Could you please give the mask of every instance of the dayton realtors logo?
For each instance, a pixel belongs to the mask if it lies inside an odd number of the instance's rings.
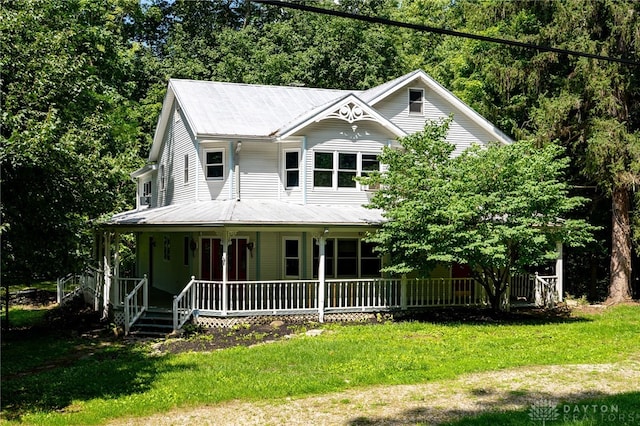
[[[532,421],[541,421],[544,426],[549,421],[560,420],[564,422],[595,421],[599,424],[605,423],[618,424],[636,424],[640,425],[640,413],[636,412],[621,412],[618,405],[594,404],[565,404],[559,405],[551,400],[543,399],[533,403],[529,410],[529,416]]]

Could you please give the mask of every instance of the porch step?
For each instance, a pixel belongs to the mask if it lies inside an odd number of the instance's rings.
[[[130,334],[139,336],[160,337],[164,337],[173,332],[173,316],[171,311],[159,311],[146,311],[130,329]]]

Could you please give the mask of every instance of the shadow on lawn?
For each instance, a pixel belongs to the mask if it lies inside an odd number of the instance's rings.
[[[29,412],[74,412],[73,402],[95,399],[109,399],[148,391],[158,375],[168,368],[161,356],[151,356],[143,345],[126,344],[114,337],[113,333],[99,318],[99,314],[90,310],[78,311],[57,307],[50,310],[44,322],[28,327],[10,330],[2,335],[2,417],[9,420],[20,420],[23,415]],[[174,365],[170,369],[182,368]]]
[[[350,426],[379,425],[433,424],[457,426],[499,425],[503,426],[540,425],[546,424],[555,425],[579,424],[598,425],[635,425],[640,423],[640,392],[631,392],[612,395],[595,392],[552,394],[537,392],[524,393],[519,392],[496,392],[482,397],[475,401],[478,408],[450,408],[418,407],[399,413],[398,417],[358,417],[346,422]]]
[[[393,316],[395,321],[411,321],[426,322],[446,325],[471,324],[492,324],[515,325],[538,325],[559,323],[588,322],[592,320],[582,316],[576,315],[568,308],[562,306],[552,309],[545,309],[525,307],[521,308],[514,308],[508,312],[495,312],[489,309],[472,307],[456,307],[431,309],[418,312],[399,313]]]

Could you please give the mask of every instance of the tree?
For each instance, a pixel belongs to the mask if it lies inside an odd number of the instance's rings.
[[[556,258],[556,243],[560,241],[570,246],[581,245],[589,241],[593,228],[584,221],[568,218],[569,213],[584,202],[583,198],[570,196],[562,175],[569,161],[561,155],[562,149],[551,143],[540,149],[530,142],[522,141],[503,146],[492,144],[484,148],[475,145],[457,157],[452,157],[455,146],[445,141],[450,119],[440,123],[428,122],[423,131],[400,139],[402,149],[384,148],[379,161],[388,166],[385,172],[361,179],[363,184],[379,184],[381,189],[374,195],[369,207],[382,209],[387,220],[369,239],[377,244],[382,253],[390,255],[391,263],[385,267],[385,271],[399,274],[427,270],[440,262],[469,264],[473,277],[484,286],[494,311],[503,309],[511,275]]]
[[[132,94],[135,90],[133,63],[134,53],[123,35],[123,23],[136,1],[27,0],[18,2],[3,1],[0,10],[0,58],[2,85],[2,127],[0,133],[0,159],[2,166],[2,214],[6,228],[2,235],[2,260],[3,280],[25,283],[39,279],[50,279],[78,268],[88,256],[91,246],[91,219],[126,208],[134,199],[128,173],[140,163],[138,156],[141,137]]]
[[[540,146],[553,139],[566,148],[571,161],[567,176],[577,188],[597,187],[597,192],[590,192],[593,206],[586,212],[595,220],[603,220],[605,229],[597,244],[591,244],[587,250],[576,254],[582,257],[577,262],[583,270],[598,268],[608,275],[608,302],[617,303],[631,298],[631,273],[633,228],[631,217],[638,212],[633,196],[640,177],[639,168],[640,115],[637,107],[640,95],[637,67],[562,54],[510,47],[493,43],[449,38],[426,61],[425,68],[447,87],[505,131],[519,139],[535,138]],[[479,2],[462,0],[448,5],[449,22],[459,30],[502,38],[620,58],[636,60],[640,46],[640,3],[633,1],[592,0],[516,2],[509,1]],[[640,227],[635,227],[635,240],[640,243]],[[600,213],[610,209],[611,213],[607,219]],[[421,0],[408,0],[407,7]],[[598,262],[590,268],[583,267],[592,262]],[[611,245],[603,251],[601,245]]]

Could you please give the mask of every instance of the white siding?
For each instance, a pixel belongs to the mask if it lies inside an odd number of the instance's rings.
[[[447,140],[458,146],[455,152],[457,155],[474,142],[486,143],[496,139],[478,125],[469,117],[450,105],[445,99],[431,90],[425,85],[413,83],[401,89],[384,100],[375,105],[376,109],[383,115],[407,133],[413,133],[423,130],[426,120],[439,120],[453,114],[454,120],[451,124]],[[409,89],[417,89],[422,88],[425,94],[424,115],[409,114]]]
[[[174,121],[173,127],[174,131],[174,142],[172,165],[171,169],[172,177],[170,181],[173,186],[173,197],[170,204],[190,202],[195,201],[195,183],[196,159],[195,140],[185,123],[184,118],[181,113],[177,113],[178,119]],[[185,184],[184,177],[184,158],[186,154],[189,158],[189,181]]]
[[[355,188],[338,188],[334,179],[334,188],[315,188],[313,179],[314,169],[314,152],[323,152],[367,154],[377,154],[381,152],[383,147],[388,143],[389,135],[381,130],[380,125],[367,121],[354,122],[359,127],[354,131],[348,122],[340,120],[324,120],[305,129],[308,133],[307,140],[307,148],[306,165],[307,175],[306,184],[308,204],[364,204],[368,202],[369,193],[360,188],[358,183]]]
[[[228,200],[234,196],[230,193],[232,182],[231,177],[233,173],[232,166],[233,153],[232,152],[233,145],[227,141],[222,141],[218,142],[203,142],[199,144],[198,157],[196,164],[197,168],[196,172],[198,191],[198,200],[206,201],[207,200]],[[220,149],[224,151],[224,180],[210,180],[206,179],[206,157],[205,152],[212,149],[216,150]]]
[[[239,183],[241,198],[246,199],[276,199],[282,184],[280,180],[280,162],[278,156],[278,145],[271,142],[243,142],[241,150],[235,160],[239,162],[240,168],[240,181]]]

